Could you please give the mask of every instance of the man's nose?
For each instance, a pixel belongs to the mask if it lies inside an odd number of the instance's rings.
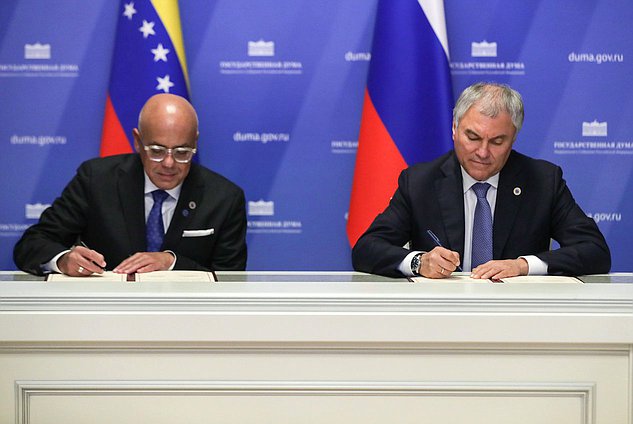
[[[175,163],[175,161],[173,158],[172,152],[168,151],[165,156],[165,157],[162,162],[162,165],[166,167],[173,167]]]
[[[476,151],[476,154],[480,157],[487,157],[490,155],[489,144],[487,141],[482,141],[479,145]]]

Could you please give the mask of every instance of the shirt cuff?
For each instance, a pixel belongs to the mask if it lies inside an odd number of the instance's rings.
[[[528,275],[547,275],[548,269],[548,264],[536,256],[532,255],[522,256],[518,257],[526,260],[528,264]]]
[[[411,251],[403,260],[400,264],[399,263],[398,269],[403,275],[407,277],[411,277],[415,275],[411,269],[411,262],[414,256],[421,253],[425,253],[421,251]]]
[[[174,269],[175,264],[177,260],[177,256],[176,256],[175,252],[174,252],[170,250],[163,251],[169,253],[173,255],[173,261],[171,265],[167,270],[168,270],[170,271]]]
[[[65,254],[69,252],[70,252],[70,250],[66,250],[61,252],[55,256],[48,262],[41,265],[42,270],[46,273],[51,273],[53,272],[62,273],[60,269],[58,268],[57,263],[58,259]]]

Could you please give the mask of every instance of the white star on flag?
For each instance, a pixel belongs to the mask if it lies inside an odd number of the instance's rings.
[[[134,2],[130,2],[132,3],[124,4],[125,10],[122,14],[127,17],[130,21],[132,19],[133,15],[137,13],[136,9],[134,7]]]
[[[158,81],[158,85],[156,86],[156,90],[163,90],[165,93],[169,93],[169,89],[174,86],[174,83],[170,81],[170,77],[168,73],[165,77],[161,78],[162,77],[157,77],[156,80]]]
[[[156,49],[151,49],[151,51],[154,55],[154,62],[158,62],[160,60],[167,62],[167,55],[170,51],[170,50],[163,47],[162,43],[159,43]]]
[[[155,23],[153,22],[148,22],[144,19],[143,22],[142,27],[138,29],[143,33],[144,38],[148,38],[149,35],[155,35],[154,27]]]

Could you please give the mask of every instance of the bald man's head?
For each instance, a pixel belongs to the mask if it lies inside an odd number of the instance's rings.
[[[185,98],[172,94],[158,94],[151,97],[144,105],[139,115],[138,128],[133,130],[135,146],[141,157],[146,174],[157,187],[166,190],[173,188],[180,184],[188,174],[191,163],[179,163],[174,160],[173,155],[169,154],[160,162],[150,160],[145,150],[145,146],[160,146],[170,150],[180,147],[196,149],[198,137],[198,122],[197,115],[192,105]]]
[[[184,98],[177,95],[165,93],[166,94],[157,94],[148,99],[139,113],[138,123],[138,127],[141,132],[146,125],[153,125],[157,121],[177,121],[183,126],[187,125],[194,129],[196,134],[198,133],[198,120],[196,111],[190,103]]]

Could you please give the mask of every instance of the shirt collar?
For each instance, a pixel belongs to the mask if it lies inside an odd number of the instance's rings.
[[[151,193],[156,190],[160,190],[151,180],[148,175],[144,172],[145,185],[144,186],[144,194],[146,195]],[[182,188],[182,183],[173,188],[165,191],[174,199],[178,199]]]
[[[484,181],[480,181],[476,180],[466,172],[466,170],[460,165],[462,175],[463,183],[463,192],[465,193],[475,184],[481,182],[485,182],[489,184],[496,189],[498,188],[499,178],[499,173],[496,174]]]

